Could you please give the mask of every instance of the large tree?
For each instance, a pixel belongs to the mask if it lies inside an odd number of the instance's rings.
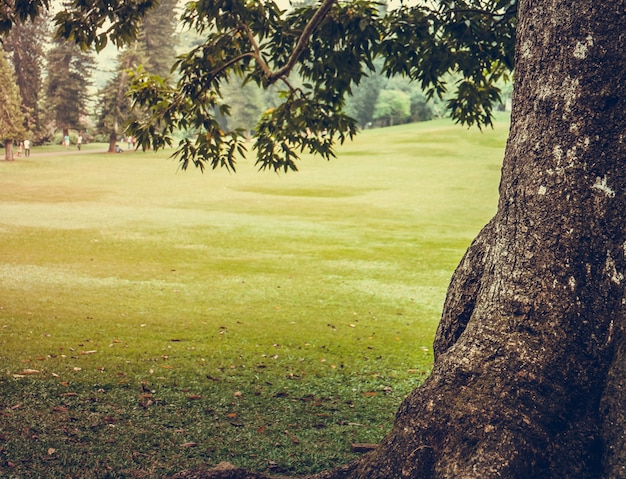
[[[5,153],[5,160],[10,161],[14,159],[13,148],[14,141],[23,141],[26,134],[24,123],[25,118],[22,111],[22,101],[19,90],[15,82],[15,75],[12,67],[6,57],[5,51],[0,46],[0,140],[4,143]]]
[[[91,75],[95,65],[95,60],[92,53],[83,51],[74,43],[62,40],[57,40],[53,47],[47,53],[47,76],[45,89],[46,93],[46,107],[57,128],[66,136],[71,128],[83,129],[82,118],[87,115],[91,95],[89,89],[91,85]]]
[[[97,107],[98,127],[101,131],[109,135],[109,153],[116,153],[117,139],[123,132],[123,125],[130,119],[132,112],[132,106],[127,94],[129,89],[130,81],[129,72],[147,64],[146,50],[141,42],[133,42],[130,46],[119,53],[117,60],[117,67],[115,75],[109,79],[99,93],[100,100]]]
[[[448,106],[459,121],[489,123],[491,107],[499,93],[494,85],[508,65],[511,30],[517,17],[515,88],[510,135],[505,154],[497,213],[473,242],[453,276],[435,340],[435,362],[430,377],[401,404],[392,430],[374,452],[351,464],[315,476],[320,478],[590,478],[613,479],[626,477],[626,293],[624,289],[626,265],[626,175],[624,171],[626,118],[626,7],[623,0],[505,0],[441,1],[433,10],[423,5],[403,8],[381,21],[369,1],[342,2],[327,0],[286,17],[272,2],[229,1],[189,3],[188,23],[206,25],[207,41],[179,63],[181,82],[166,89],[146,76],[137,85],[137,101],[149,108],[152,118],[136,127],[144,142],[159,147],[167,144],[174,128],[192,125],[207,131],[195,142],[186,141],[179,146],[182,160],[233,166],[233,151],[239,144],[238,137],[223,138],[208,107],[219,103],[219,83],[231,72],[266,86],[285,78],[294,68],[309,82],[309,89],[292,89],[285,102],[262,120],[257,131],[257,154],[262,167],[291,168],[300,148],[332,156],[332,142],[354,134],[354,122],[341,113],[346,93],[360,80],[376,54],[384,56],[388,73],[404,72],[435,93],[443,93],[442,75],[455,69],[463,75]],[[183,477],[262,477],[236,468],[184,473]],[[82,31],[75,26],[77,40],[93,40],[98,29]]]
[[[161,0],[156,8],[150,11],[145,17],[141,27],[141,40],[145,46],[147,61],[149,65],[149,71],[162,77],[168,76],[176,55],[176,30],[178,23],[179,12],[177,10],[177,0]]]
[[[10,55],[15,71],[16,80],[22,99],[22,104],[26,118],[26,128],[32,132],[35,139],[39,140],[42,135],[43,126],[41,119],[42,78],[44,59],[44,45],[48,37],[47,32],[47,21],[45,17],[41,17],[33,22],[18,22],[6,37],[3,43],[6,50]]]

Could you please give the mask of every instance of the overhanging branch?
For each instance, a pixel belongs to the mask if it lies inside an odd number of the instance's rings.
[[[323,20],[337,0],[325,0],[318,10],[313,16],[310,21],[303,30],[299,38],[295,48],[285,65],[275,72],[270,74],[268,78],[269,82],[272,83],[283,76],[288,75],[295,65],[306,46],[310,38],[315,30]]]
[[[299,58],[317,27],[319,26],[337,0],[325,0],[302,31],[294,49],[285,65],[279,69],[273,72],[263,58],[260,48],[249,26],[245,23],[240,26],[245,30],[248,40],[252,47],[252,52],[245,53],[233,59],[215,71],[216,74],[222,71],[229,66],[242,59],[248,57],[253,57],[257,62],[269,84],[275,83],[278,80],[287,76],[295,66]]]

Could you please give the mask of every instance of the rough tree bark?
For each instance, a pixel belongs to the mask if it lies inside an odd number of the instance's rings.
[[[5,155],[5,161],[12,161],[14,160],[13,147],[13,140],[6,140],[4,141]]]
[[[626,477],[626,345],[625,341],[626,201],[626,2],[622,0],[523,0],[519,2],[515,93],[510,134],[505,154],[497,214],[475,239],[452,278],[435,342],[435,362],[431,376],[404,401],[399,410],[392,430],[375,451],[356,463],[318,475],[316,479],[465,478],[617,479]],[[190,474],[181,477],[263,477],[236,469]]]

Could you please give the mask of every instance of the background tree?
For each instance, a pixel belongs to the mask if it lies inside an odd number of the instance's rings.
[[[361,81],[359,85],[353,89],[351,95],[347,98],[345,112],[356,119],[363,129],[375,120],[379,120],[379,124],[384,126],[410,121],[414,122],[430,120],[434,117],[433,107],[442,101],[437,98],[429,99],[418,84],[403,76],[387,78],[381,73],[382,63],[376,62],[376,71],[371,73]],[[408,106],[408,116],[405,106],[399,104],[394,107],[392,101],[405,102]],[[385,93],[381,99],[380,96],[383,91],[389,91],[395,93]],[[394,110],[401,114],[394,115]]]
[[[42,78],[44,59],[44,46],[48,35],[46,18],[40,17],[34,21],[18,22],[6,37],[4,43],[6,51],[10,53],[10,57],[15,71],[16,81],[20,91],[26,122],[25,126],[33,135],[35,142],[40,142],[44,137],[41,116]]]
[[[250,133],[255,127],[259,117],[266,108],[265,99],[262,94],[262,90],[257,85],[248,83],[249,84],[242,85],[236,82],[225,85],[223,93],[224,100],[229,106],[229,110],[228,115],[222,116],[221,122],[225,130],[240,128],[244,130],[244,135],[250,135]]]
[[[129,90],[130,82],[129,70],[141,69],[160,77],[167,77],[175,58],[177,41],[176,30],[179,14],[176,9],[176,0],[161,1],[158,6],[148,12],[141,22],[136,38],[128,46],[123,48],[116,61],[116,71],[99,92],[100,101],[97,106],[97,128],[108,137],[109,146],[108,151],[112,153],[116,151],[116,144],[119,136],[124,134],[124,125],[130,118],[132,108],[126,94]]]
[[[410,120],[413,122],[427,121],[433,119],[435,115],[431,102],[422,91],[413,88],[410,92]]]
[[[98,128],[108,136],[109,147],[107,152],[112,153],[116,152],[116,145],[119,137],[123,133],[123,126],[130,119],[132,112],[131,100],[127,96],[130,83],[129,71],[142,67],[148,63],[143,43],[136,41],[118,55],[117,64],[117,70],[114,76],[110,79],[99,93],[100,100],[98,104]]]
[[[156,8],[149,11],[142,22],[140,36],[141,42],[145,44],[146,60],[144,66],[149,72],[164,78],[168,76],[176,55],[176,38],[175,34],[178,23],[179,12],[177,12],[177,0],[161,0]]]
[[[365,128],[370,125],[374,118],[374,111],[377,100],[381,90],[385,83],[384,77],[377,72],[373,72],[360,82],[359,86],[353,89],[352,93],[348,98],[346,102],[346,113],[350,116],[356,119],[361,128]]]
[[[373,116],[374,120],[381,122],[385,126],[390,126],[403,123],[410,117],[411,113],[410,96],[406,93],[400,90],[385,89],[380,92],[375,105]]]
[[[16,85],[14,72],[6,57],[4,50],[0,48],[0,93],[1,97],[0,106],[0,130],[4,144],[5,152],[5,160],[14,160],[13,147],[13,141],[22,141],[26,135],[26,131],[24,127],[24,116],[22,110],[22,103],[18,87]]]
[[[59,39],[49,51],[47,57],[47,76],[45,89],[46,93],[46,109],[54,121],[54,125],[66,136],[71,128],[84,129],[82,118],[87,115],[90,99],[91,73],[95,66],[95,60],[92,53],[84,52],[76,45]]]

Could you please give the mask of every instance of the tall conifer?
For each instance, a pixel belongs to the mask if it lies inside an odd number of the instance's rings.
[[[98,128],[103,132],[109,135],[109,152],[114,152],[118,136],[123,133],[123,126],[131,114],[131,102],[127,95],[129,87],[129,76],[128,72],[148,63],[143,42],[134,42],[132,46],[126,49],[118,55],[116,73],[99,93],[100,98],[98,112]]]
[[[90,98],[89,88],[92,84],[91,75],[95,62],[93,55],[87,52],[83,52],[77,45],[64,41],[58,41],[48,53],[47,61],[48,67],[48,76],[46,86],[47,108],[55,123],[56,128],[62,130],[64,135],[68,134],[69,130],[73,128],[80,129],[84,127],[81,120],[84,115],[86,115]]]
[[[176,10],[177,0],[162,0],[158,6],[154,9],[149,11],[142,24],[140,40],[144,41],[150,72],[164,78],[168,76],[176,55],[176,39],[175,35],[179,16]],[[148,65],[144,65],[147,69]]]
[[[19,91],[15,81],[15,76],[12,68],[6,57],[6,53],[0,47],[0,133],[4,142],[5,150],[5,160],[13,160],[13,141],[19,141],[23,140],[26,133],[24,126],[24,116],[22,112],[22,102]]]
[[[23,110],[25,114],[25,127],[32,132],[36,141],[43,135],[43,128],[41,116],[42,76],[44,57],[44,47],[47,31],[45,17],[40,17],[32,22],[18,22],[6,37],[4,41],[5,49],[10,55],[15,72],[16,80],[22,99]]]

